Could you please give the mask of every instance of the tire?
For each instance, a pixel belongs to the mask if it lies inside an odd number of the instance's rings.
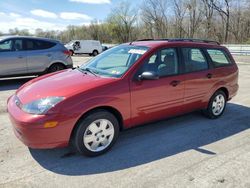
[[[97,56],[98,55],[98,51],[96,50],[94,50],[92,54],[93,56]]]
[[[70,52],[70,56],[73,56],[74,55],[74,51],[73,50],[69,50]]]
[[[65,66],[63,64],[59,63],[54,63],[56,64],[53,64],[49,67],[48,72],[49,73],[55,72],[58,71],[65,69]]]
[[[224,112],[224,111],[226,107],[227,99],[226,95],[223,91],[219,90],[218,91],[214,93],[209,102],[208,107],[205,111],[204,109],[204,113],[208,118],[213,119],[219,118]]]
[[[71,142],[76,151],[81,154],[88,156],[97,156],[105,153],[106,152],[113,146],[117,139],[119,135],[119,124],[117,118],[111,113],[107,111],[103,110],[99,110],[90,114],[79,122],[76,129],[74,132]]]

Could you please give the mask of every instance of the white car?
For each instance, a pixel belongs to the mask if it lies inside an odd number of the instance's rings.
[[[91,40],[73,40],[71,41],[64,46],[71,52],[71,55],[76,54],[87,54],[95,56],[102,52],[102,46],[100,42],[101,41]]]

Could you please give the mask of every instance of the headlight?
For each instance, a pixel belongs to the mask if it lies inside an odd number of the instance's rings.
[[[49,97],[45,98],[42,98],[38,100],[33,101],[27,104],[22,105],[21,108],[24,111],[31,114],[38,114],[36,115],[44,114],[50,109],[60,102],[65,98],[63,97]]]

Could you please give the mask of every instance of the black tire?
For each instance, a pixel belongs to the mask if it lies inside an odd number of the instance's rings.
[[[103,110],[99,110],[91,113],[83,119],[78,122],[76,129],[75,129],[72,137],[71,142],[76,151],[81,154],[88,156],[97,156],[105,153],[106,152],[113,146],[117,139],[119,135],[119,124],[117,118],[111,113],[107,111]],[[103,150],[97,151],[92,151],[88,148],[87,147],[92,147],[90,146],[94,143],[90,141],[88,146],[84,144],[84,138],[85,134],[89,134],[95,138],[96,140],[93,142],[97,142],[98,137],[97,134],[100,134],[93,131],[93,134],[89,129],[90,125],[94,122],[100,120],[104,120],[108,120],[108,121],[112,123],[114,132],[114,134],[108,145]],[[98,147],[103,147],[101,141],[98,140],[99,144],[98,143]],[[99,127],[100,129],[100,125],[99,123]],[[98,125],[97,122],[96,125]]]
[[[207,109],[202,112],[208,117],[208,118],[213,119],[219,118],[224,112],[224,111],[226,107],[227,99],[226,94],[221,90],[217,90],[219,91],[216,91],[210,99]],[[222,111],[217,114],[213,111],[214,107],[213,109],[213,103],[215,100],[217,96],[219,96],[223,97],[225,102],[224,103]]]
[[[74,55],[74,51],[72,50],[68,50],[70,51],[70,55],[73,56]]]
[[[94,50],[92,54],[93,56],[97,56],[98,55],[98,51],[96,50]]]
[[[59,63],[54,63],[56,64],[53,64],[49,67],[48,72],[49,73],[55,72],[58,71],[65,69],[65,66],[63,64]]]

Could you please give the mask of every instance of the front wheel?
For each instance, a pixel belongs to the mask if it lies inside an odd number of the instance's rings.
[[[204,111],[206,116],[211,119],[215,119],[221,116],[223,113],[225,109],[227,101],[227,98],[224,92],[220,90],[216,92],[215,93],[211,98],[207,109]]]
[[[78,123],[77,128],[72,139],[73,146],[74,146],[77,151],[81,154],[83,154],[89,156],[97,156],[102,154],[108,151],[113,145],[117,139],[119,134],[119,125],[117,120],[115,116],[111,113],[107,111],[102,110],[98,110],[98,111],[92,113]]]

